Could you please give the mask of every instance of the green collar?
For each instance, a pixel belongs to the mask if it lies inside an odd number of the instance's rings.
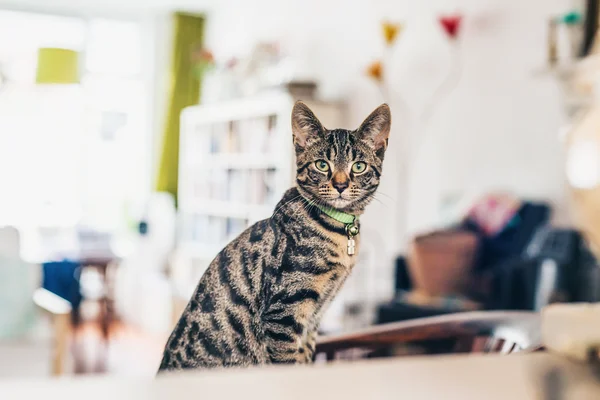
[[[312,201],[307,200],[310,204],[315,206],[324,213],[337,221],[346,225],[350,224],[354,224],[357,219],[357,217],[351,214],[346,213],[327,206],[320,205]]]

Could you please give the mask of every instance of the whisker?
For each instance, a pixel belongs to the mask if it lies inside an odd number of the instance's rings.
[[[286,206],[291,203],[298,199],[298,198],[302,197],[302,195],[298,195],[296,196],[280,206],[279,208],[275,210],[271,217],[272,218],[280,211]]]
[[[372,194],[365,197],[369,200],[374,200],[378,202],[387,208],[391,207],[387,204],[386,204],[380,199],[375,196],[375,194]]]
[[[396,198],[395,200],[394,198],[390,196],[385,193],[378,190],[376,193],[382,195],[395,202],[396,202]]]

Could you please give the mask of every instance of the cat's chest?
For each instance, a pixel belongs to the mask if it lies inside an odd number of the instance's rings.
[[[335,281],[334,277],[341,277],[350,272],[355,265],[359,254],[361,241],[360,234],[352,237],[342,233],[340,233],[340,229],[335,230],[329,230],[322,226],[315,224],[307,228],[301,230],[295,235],[289,235],[292,240],[292,245],[287,248],[291,248],[297,262],[314,264],[315,268],[323,273],[326,271],[334,273],[333,278],[329,277],[328,279]]]
[[[337,253],[338,262],[344,266],[348,269],[352,269],[356,263],[357,258],[359,253],[360,245],[360,234],[352,238],[348,238],[347,236],[338,235],[334,235],[333,239],[336,255]]]

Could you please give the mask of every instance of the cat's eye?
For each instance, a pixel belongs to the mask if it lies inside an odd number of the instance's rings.
[[[355,162],[352,166],[352,172],[356,174],[364,173],[367,167],[367,164],[363,162]]]
[[[329,164],[324,160],[319,160],[315,162],[315,164],[316,168],[320,171],[325,172],[329,171]]]

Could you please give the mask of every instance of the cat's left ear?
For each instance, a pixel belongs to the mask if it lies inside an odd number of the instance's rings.
[[[325,129],[309,107],[300,101],[298,101],[294,106],[292,112],[292,128],[294,139],[294,145],[298,148],[303,149],[311,140],[315,139],[319,136],[324,135]]]
[[[382,104],[367,117],[363,122],[357,132],[361,140],[368,142],[376,152],[383,151],[387,148],[391,125],[391,112],[389,106],[386,104]]]

